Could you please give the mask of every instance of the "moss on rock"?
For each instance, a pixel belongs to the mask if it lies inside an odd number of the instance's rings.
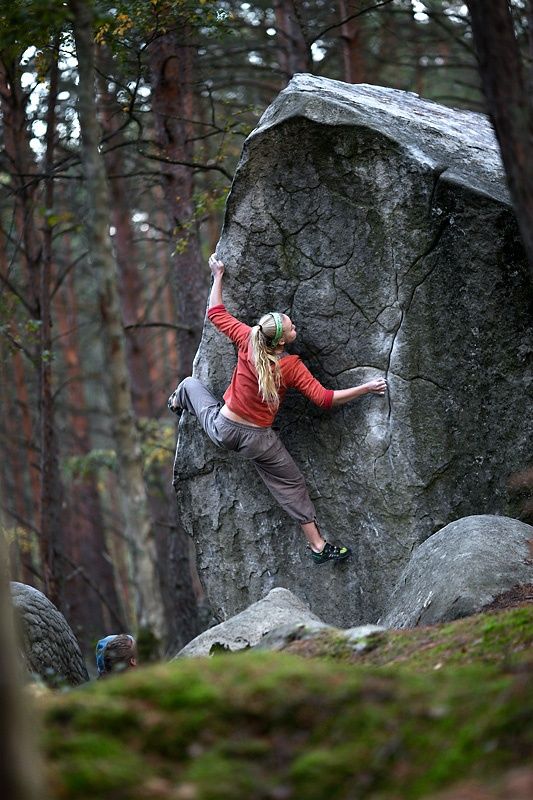
[[[183,660],[139,670],[75,691],[39,700],[44,709],[44,740],[52,797],[127,800],[150,797],[189,800],[285,798],[419,798],[441,791],[458,780],[496,778],[502,771],[521,766],[530,751],[532,714],[531,671],[524,656],[519,662],[494,657],[494,649],[522,644],[522,656],[531,632],[531,609],[519,609],[438,627],[444,652],[461,640],[473,663],[458,664],[446,659],[441,669],[412,669],[415,650],[388,666],[337,663],[331,658],[302,659],[288,654],[249,651],[221,658]],[[379,646],[362,658],[376,658]],[[387,635],[409,638],[411,631]],[[419,642],[420,654],[428,648]]]
[[[333,629],[320,632],[317,636],[294,641],[287,644],[285,652],[306,657],[324,657],[343,662],[382,666],[391,665],[424,671],[450,666],[456,666],[481,663],[509,669],[531,658],[531,647],[533,640],[533,605],[528,605],[501,612],[480,614],[453,622],[402,630],[390,630],[368,635],[358,648],[347,639],[342,630]]]

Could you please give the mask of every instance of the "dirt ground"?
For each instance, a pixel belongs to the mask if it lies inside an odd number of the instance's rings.
[[[521,605],[527,605],[533,603],[533,584],[518,585],[499,595],[488,605],[484,607],[484,611],[500,610]]]

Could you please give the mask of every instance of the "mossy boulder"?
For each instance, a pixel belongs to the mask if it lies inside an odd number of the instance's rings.
[[[504,772],[522,767],[531,751],[533,707],[530,665],[533,611],[527,608],[473,618],[436,629],[448,642],[455,625],[472,624],[462,649],[475,648],[479,637],[486,641],[485,657],[473,657],[470,663],[444,664],[441,669],[412,669],[409,657],[399,666],[338,663],[331,657],[304,659],[283,653],[250,652],[199,659],[185,659],[136,671],[58,696],[40,700],[44,715],[43,736],[51,797],[64,799],[133,800],[158,797],[167,800],[278,799],[428,798],[462,780],[497,781]],[[503,631],[507,630],[507,653],[515,655],[502,661],[499,653],[491,655],[490,640],[501,651]],[[393,633],[398,637],[422,634],[419,630]]]

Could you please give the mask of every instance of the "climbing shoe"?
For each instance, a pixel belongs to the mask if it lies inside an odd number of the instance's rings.
[[[181,415],[182,409],[182,408],[178,406],[174,406],[176,391],[174,391],[170,396],[167,401],[167,405],[170,411],[175,414],[179,416]]]
[[[321,552],[316,552],[311,549],[311,554],[314,564],[322,564],[331,561],[343,561],[351,555],[351,549],[342,545],[333,545],[327,542]]]

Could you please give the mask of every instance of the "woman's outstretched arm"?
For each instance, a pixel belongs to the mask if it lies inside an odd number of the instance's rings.
[[[369,393],[381,395],[384,395],[387,389],[387,384],[385,379],[379,378],[358,386],[340,390],[334,390],[332,405],[336,406],[344,404],[352,400]]]
[[[208,317],[211,321],[220,331],[234,342],[239,348],[243,348],[247,347],[251,329],[249,326],[241,322],[230,314],[226,309],[223,303],[222,288],[222,282],[224,271],[224,266],[222,262],[217,260],[214,254],[209,259],[209,264],[213,277],[213,283],[209,297],[208,310]]]
[[[215,254],[212,254],[209,259],[209,264],[213,277],[213,283],[210,294],[208,307],[209,309],[215,306],[223,304],[222,293],[222,279],[224,272],[224,267],[223,262],[216,259]]]

